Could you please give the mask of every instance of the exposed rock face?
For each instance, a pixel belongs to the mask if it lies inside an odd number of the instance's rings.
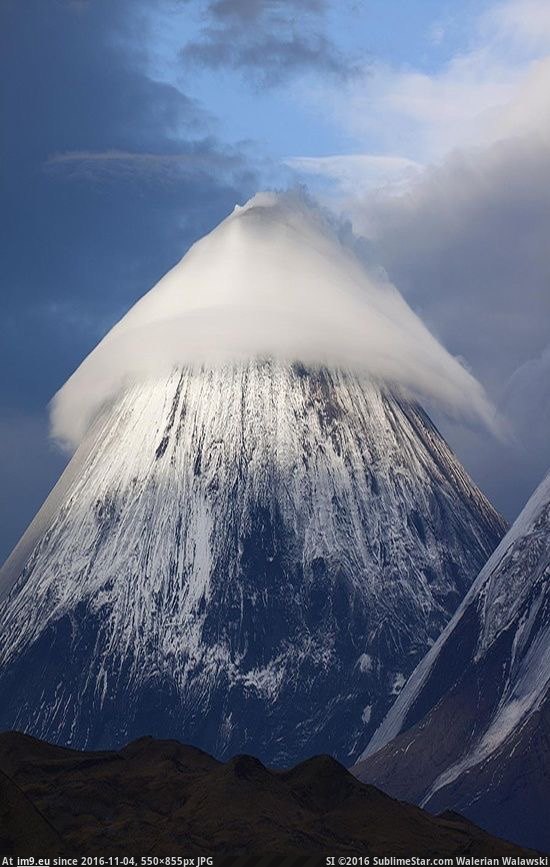
[[[0,616],[0,728],[15,727],[68,746],[108,748],[145,733],[182,738],[223,758],[246,750],[271,763],[287,764],[322,750],[349,762],[362,751],[408,675],[438,636],[503,533],[504,523],[466,474],[420,406],[352,373],[269,360],[178,369],[169,376],[130,387],[100,415],[79,447],[65,473],[2,571],[0,587],[5,595]]]
[[[376,783],[393,795],[415,801],[434,811],[452,807],[496,833],[504,833],[524,844],[550,851],[550,696],[550,475],[534,494],[481,573],[451,623],[411,677],[383,724],[373,737],[362,760],[353,769],[361,779]]]

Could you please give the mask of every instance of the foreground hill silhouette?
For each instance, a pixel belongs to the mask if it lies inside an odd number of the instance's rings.
[[[493,837],[457,814],[429,815],[419,808],[391,799],[372,786],[360,783],[330,756],[316,756],[289,770],[271,770],[251,756],[238,756],[223,764],[198,749],[176,742],[142,738],[117,751],[83,752],[61,748],[16,732],[0,733],[0,850],[2,854],[43,856],[58,853],[163,855],[187,853],[357,853],[377,855],[526,855],[526,850]]]

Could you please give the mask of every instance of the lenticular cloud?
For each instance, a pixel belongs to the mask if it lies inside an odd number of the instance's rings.
[[[314,365],[330,365],[356,370],[437,403],[451,412],[480,419],[494,428],[494,413],[477,381],[438,343],[393,286],[377,273],[371,273],[314,207],[293,194],[260,193],[225,219],[220,225],[196,244],[110,331],[56,395],[52,403],[52,435],[72,449],[76,447],[100,409],[138,379],[164,376],[176,366],[227,363],[255,356],[272,357]]]

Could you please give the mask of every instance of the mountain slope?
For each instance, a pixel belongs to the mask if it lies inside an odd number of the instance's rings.
[[[199,243],[113,327],[54,397],[52,417],[55,434],[76,448],[71,464],[0,573],[0,727],[16,727],[67,745],[108,748],[145,733],[183,738],[221,757],[246,750],[266,761],[286,764],[317,752],[331,752],[349,761],[360,752],[414,666],[441,631],[504,531],[504,522],[476,488],[419,405],[421,395],[488,421],[492,413],[478,383],[432,336],[394,288],[362,261],[316,209],[292,197],[263,193],[235,211]]]
[[[550,850],[548,811],[550,791],[550,475],[535,492],[518,519],[489,560],[447,629],[417,668],[354,770],[361,779],[374,782],[395,796],[407,798],[436,811],[447,807],[458,810],[496,833],[506,833],[522,843]]]
[[[145,733],[184,738],[222,757],[245,749],[270,762],[287,763],[324,749],[348,760],[362,749],[407,676],[445,625],[503,531],[503,522],[476,488],[419,406],[357,375],[268,361],[180,369],[164,380],[153,379],[130,388],[100,416],[77,451],[66,472],[2,572],[0,585],[8,596],[0,616],[0,727],[16,727],[67,745],[105,748]]]
[[[143,738],[116,752],[87,753],[64,750],[11,731],[0,736],[0,786],[2,769],[8,769],[30,805],[31,800],[60,832],[65,851],[82,855],[103,852],[116,855],[238,854],[290,853],[353,854],[360,850],[379,855],[437,855],[514,856],[534,854],[492,837],[459,816],[434,817],[413,806],[396,802],[371,786],[363,785],[329,756],[317,756],[287,771],[273,772],[252,756],[240,755],[223,764],[203,752],[176,742]],[[11,841],[13,854],[45,852],[37,843],[35,850],[17,837],[18,829],[9,816],[2,833]]]

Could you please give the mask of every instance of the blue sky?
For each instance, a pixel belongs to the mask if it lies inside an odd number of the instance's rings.
[[[220,135],[228,142],[254,141],[258,152],[270,162],[268,173],[281,169],[279,162],[293,155],[325,156],[337,153],[353,153],[366,147],[364,137],[333,120],[309,94],[323,84],[331,85],[331,73],[315,67],[301,69],[300,74],[277,81],[268,87],[262,86],[262,76],[249,69],[220,69],[200,66],[192,69],[193,95],[211,114]],[[382,63],[397,68],[420,70],[428,74],[436,72],[460,51],[466,49],[471,39],[472,24],[490,4],[481,2],[443,3],[433,0],[405,3],[400,0],[346,1],[338,4],[327,5],[321,20],[325,31],[352,68],[357,66],[358,80]],[[190,68],[182,64],[181,51],[186,42],[198,39],[204,26],[205,3],[170,3],[162,9],[156,8],[148,17],[151,29],[148,68],[153,77],[185,88],[190,76]],[[349,82],[335,77],[343,103],[356,80],[352,73]],[[381,144],[373,134],[367,145],[375,152]]]
[[[67,460],[48,439],[47,402],[111,325],[201,236],[258,189],[302,184],[367,239],[373,263],[382,267],[436,335],[474,373],[506,420],[509,436],[503,444],[457,420],[437,419],[462,459],[499,508],[512,519],[550,462],[545,433],[550,416],[550,262],[547,239],[550,228],[550,4],[545,0],[505,0],[501,2],[402,0],[161,0],[5,0],[1,9],[2,190],[4,205],[1,365],[5,373],[0,396],[0,484],[5,494],[0,515],[0,558],[8,553]]]

